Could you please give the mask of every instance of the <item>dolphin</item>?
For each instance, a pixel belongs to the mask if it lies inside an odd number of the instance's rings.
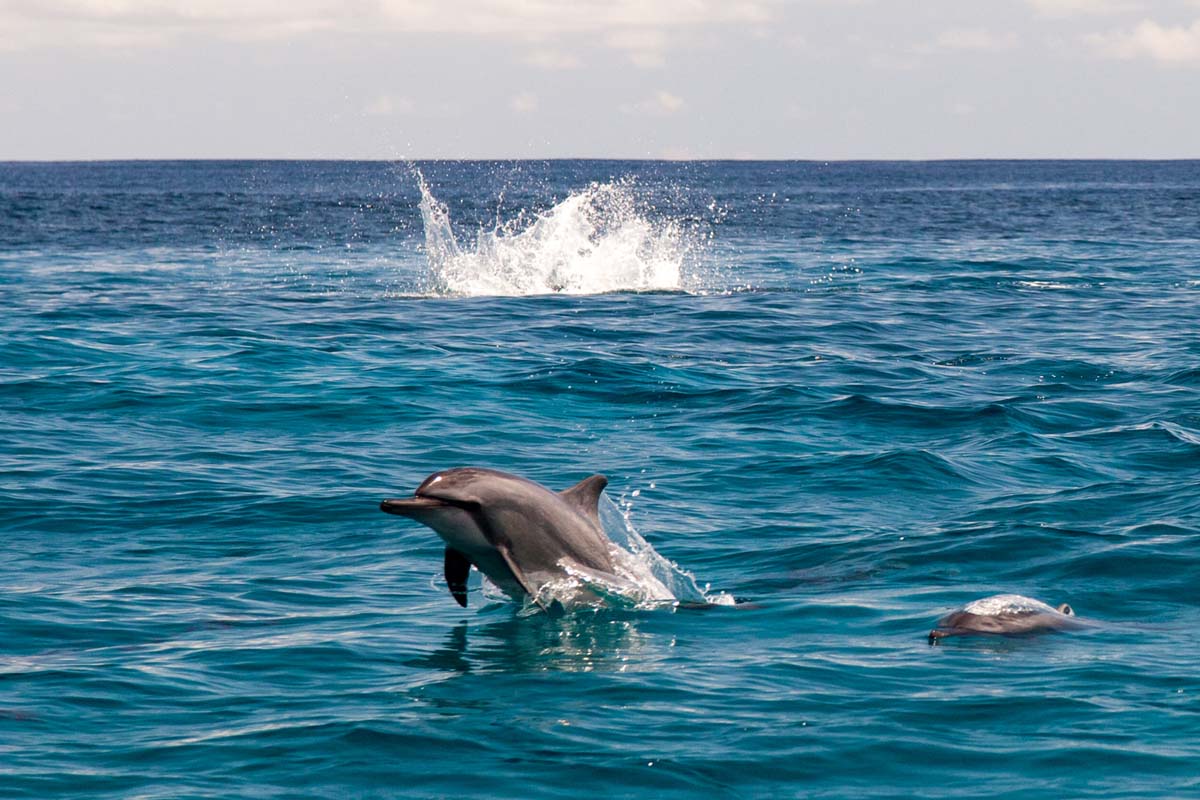
[[[468,467],[435,472],[422,482],[411,498],[383,500],[380,507],[383,512],[411,518],[433,529],[445,542],[444,575],[451,594],[460,606],[467,607],[467,580],[472,564],[514,600],[529,597],[545,610],[540,592],[547,583],[574,575],[600,574],[615,581],[612,544],[602,530],[597,502],[608,482],[604,475],[593,475],[570,488],[558,493],[528,479],[496,470]]]
[[[941,618],[928,636],[930,644],[935,644],[941,639],[956,635],[989,634],[1011,635],[1083,628],[1085,624],[1077,619],[1071,606],[1065,603],[1055,607],[1035,599],[1013,594],[1000,594],[976,600]]]

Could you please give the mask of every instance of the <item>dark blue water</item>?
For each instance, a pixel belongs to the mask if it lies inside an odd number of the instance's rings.
[[[0,796],[11,797],[1013,797],[1197,797],[1200,785],[1200,162],[773,163],[542,162],[421,164],[420,171],[450,220],[445,237],[426,239],[415,172],[381,162],[0,164]],[[652,546],[706,585],[754,604],[701,611],[615,609],[541,615],[472,588],[470,607],[459,609],[440,580],[442,544],[429,529],[377,511],[380,498],[406,495],[432,470],[459,465],[495,466],[561,489],[596,471]],[[958,638],[930,647],[925,634],[948,609],[1000,591],[1071,604],[1091,629],[1045,636]]]

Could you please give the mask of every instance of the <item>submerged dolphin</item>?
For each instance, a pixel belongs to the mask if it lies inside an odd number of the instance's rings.
[[[483,468],[459,468],[433,473],[418,487],[412,498],[383,500],[380,507],[383,512],[409,517],[433,529],[446,542],[444,575],[452,595],[461,606],[467,606],[467,580],[472,564],[512,598],[521,599],[528,596],[541,606],[540,590],[548,582],[570,576],[569,568],[581,573],[613,574],[612,544],[602,531],[597,502],[608,481],[604,475],[593,475],[559,494],[520,476]]]
[[[976,600],[940,619],[928,637],[931,644],[943,638],[956,635],[989,634],[1010,635],[1073,629],[1085,627],[1084,623],[1076,619],[1073,609],[1065,602],[1054,608],[1041,601],[1015,594],[1002,594]]]

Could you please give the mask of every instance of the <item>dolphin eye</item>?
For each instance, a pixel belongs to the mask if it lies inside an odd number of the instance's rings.
[[[470,512],[480,512],[482,505],[478,502],[435,495],[426,495],[449,505]]]

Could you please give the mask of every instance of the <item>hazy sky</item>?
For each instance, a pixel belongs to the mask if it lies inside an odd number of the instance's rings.
[[[279,157],[285,158],[606,157],[919,158],[1004,157],[1200,157],[1200,0],[576,0],[0,0],[0,159]]]

